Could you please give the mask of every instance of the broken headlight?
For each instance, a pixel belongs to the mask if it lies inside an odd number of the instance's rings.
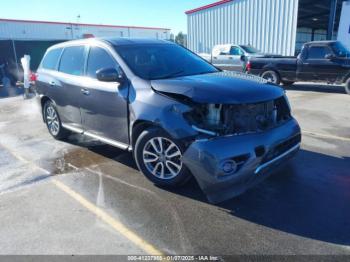
[[[265,102],[248,104],[234,104],[230,105],[224,104],[205,104],[195,105],[192,110],[184,115],[191,125],[195,129],[199,132],[211,135],[227,135],[260,132],[272,128],[289,119],[290,117],[290,109],[287,101],[285,97],[282,97],[275,100]]]

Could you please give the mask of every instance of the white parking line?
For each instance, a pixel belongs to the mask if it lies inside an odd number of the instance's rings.
[[[303,130],[302,133],[306,135],[316,137],[330,139],[338,140],[348,142],[350,142],[350,138],[338,136],[326,134],[323,134],[309,131]]]

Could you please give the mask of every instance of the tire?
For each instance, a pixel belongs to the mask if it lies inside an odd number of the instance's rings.
[[[54,105],[51,101],[48,101],[44,103],[43,112],[44,120],[45,122],[49,132],[55,139],[60,140],[61,140],[67,137],[69,133],[67,130],[62,127],[61,121],[58,113]]]
[[[290,86],[294,84],[296,82],[290,81],[282,81],[282,84],[285,86]]]
[[[346,93],[350,95],[350,78],[346,81],[345,85],[345,89]]]
[[[261,77],[268,81],[268,82],[272,83],[276,85],[280,85],[281,81],[279,74],[275,71],[271,70],[268,70],[264,72],[261,75]]]
[[[184,185],[192,177],[189,171],[182,162],[181,158],[185,150],[181,142],[174,139],[164,131],[158,128],[149,128],[141,133],[136,142],[134,150],[134,157],[139,170],[152,182],[157,185],[165,187],[178,187]],[[160,148],[160,140],[162,144],[162,148]]]

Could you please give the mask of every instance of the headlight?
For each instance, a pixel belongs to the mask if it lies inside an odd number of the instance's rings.
[[[225,127],[223,124],[222,117],[223,117],[222,110],[223,106],[220,104],[203,104],[194,106],[193,110],[190,111],[184,114],[184,116],[196,131],[210,135],[216,136],[221,133]]]

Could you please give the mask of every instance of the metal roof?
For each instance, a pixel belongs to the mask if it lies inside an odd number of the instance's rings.
[[[200,7],[190,10],[186,11],[185,14],[190,14],[200,11],[214,7],[220,5],[234,1],[235,0],[220,0],[222,1],[215,2],[211,4],[210,4]]]
[[[171,44],[172,42],[164,40],[155,39],[147,38],[116,38],[112,37],[114,38],[96,38],[97,40],[101,40],[107,42],[108,42],[113,45],[129,45],[148,44],[156,44],[167,43]]]
[[[0,22],[9,22],[28,23],[48,24],[68,25],[86,26],[99,27],[119,28],[132,28],[136,29],[163,30],[172,30],[167,28],[151,27],[132,26],[116,25],[96,24],[85,23],[81,23],[63,22],[46,21],[30,20],[26,20],[8,19],[0,18]]]

